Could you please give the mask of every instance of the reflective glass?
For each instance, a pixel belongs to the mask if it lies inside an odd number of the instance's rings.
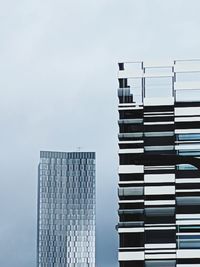
[[[95,267],[95,153],[89,152],[62,153],[60,152],[41,152],[41,158],[39,167],[38,213],[38,226],[37,261],[38,267],[49,267],[53,266],[66,267],[78,266],[83,267]]]

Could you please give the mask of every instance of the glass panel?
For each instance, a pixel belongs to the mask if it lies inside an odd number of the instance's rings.
[[[159,243],[175,243],[176,241],[176,231],[174,230],[148,230],[150,231],[145,231],[145,242],[150,244],[151,242],[152,244]]]
[[[120,247],[144,247],[144,232],[142,233],[124,233],[120,234]]]
[[[178,170],[197,170],[197,168],[192,165],[188,164],[179,164],[181,165],[176,165]]]
[[[178,136],[177,134],[177,139],[181,141],[188,140],[200,140],[200,134],[179,134]]]
[[[200,239],[198,240],[179,240],[179,247],[180,249],[191,248],[200,248]]]
[[[192,196],[190,197],[184,196],[186,197],[177,197],[176,199],[177,201],[177,205],[200,205],[200,197],[196,196]]]
[[[199,101],[200,99],[200,90],[194,89],[191,89],[187,90],[177,90],[176,93],[176,101],[179,102],[197,101]]]
[[[119,196],[126,196],[143,195],[144,188],[142,187],[131,187],[129,188],[119,188]]]
[[[153,260],[151,261],[145,261],[145,267],[175,267],[176,265],[176,261],[174,260],[156,260],[158,261]]]
[[[179,155],[190,156],[200,156],[200,151],[196,151],[192,150],[194,151],[185,150],[183,151],[179,151]]]
[[[172,95],[172,77],[159,77],[157,78],[146,78],[145,81],[145,93],[146,97],[161,97],[168,96]]]

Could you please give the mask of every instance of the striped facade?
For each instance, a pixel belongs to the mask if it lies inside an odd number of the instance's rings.
[[[119,84],[118,94],[119,100],[119,184],[118,192],[119,198],[119,221],[118,225],[119,241],[119,251],[118,255],[120,267],[189,267],[200,266],[200,169],[191,163],[191,159],[200,157],[200,61],[172,61],[174,62],[148,64],[143,62],[129,63],[119,63]],[[150,95],[154,90],[154,98]]]

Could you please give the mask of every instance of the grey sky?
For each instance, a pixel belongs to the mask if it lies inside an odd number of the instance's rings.
[[[117,266],[117,236],[114,227],[117,222],[117,122],[117,83],[116,76],[118,60],[136,60],[166,58],[200,58],[200,39],[199,35],[200,21],[199,11],[200,5],[199,0],[99,0],[5,0],[0,0],[0,34],[1,38],[0,47],[0,120],[1,128],[0,135],[1,145],[0,164],[0,208],[1,212],[0,229],[0,266],[7,267],[35,267],[36,239],[36,202],[37,168],[40,150],[51,150],[66,151],[75,150],[79,145],[84,150],[97,151],[97,267],[112,267]]]

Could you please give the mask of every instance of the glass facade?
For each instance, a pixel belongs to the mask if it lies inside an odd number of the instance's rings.
[[[40,161],[38,171],[38,229],[37,252],[37,267],[95,267],[95,178],[95,152],[56,152],[42,151],[40,154]]]
[[[195,267],[200,266],[200,97],[194,98],[194,91],[200,93],[200,61],[172,61],[160,65],[141,62],[137,62],[137,70],[128,66],[135,63],[119,63],[119,87],[118,91],[119,103],[118,109],[119,113],[119,185],[118,191],[119,203],[119,221],[118,225],[119,241],[119,267]],[[135,86],[140,79],[140,98],[135,93]],[[187,73],[195,73],[196,81],[187,80]],[[167,90],[168,95],[163,97]],[[153,89],[153,97],[150,93]]]

